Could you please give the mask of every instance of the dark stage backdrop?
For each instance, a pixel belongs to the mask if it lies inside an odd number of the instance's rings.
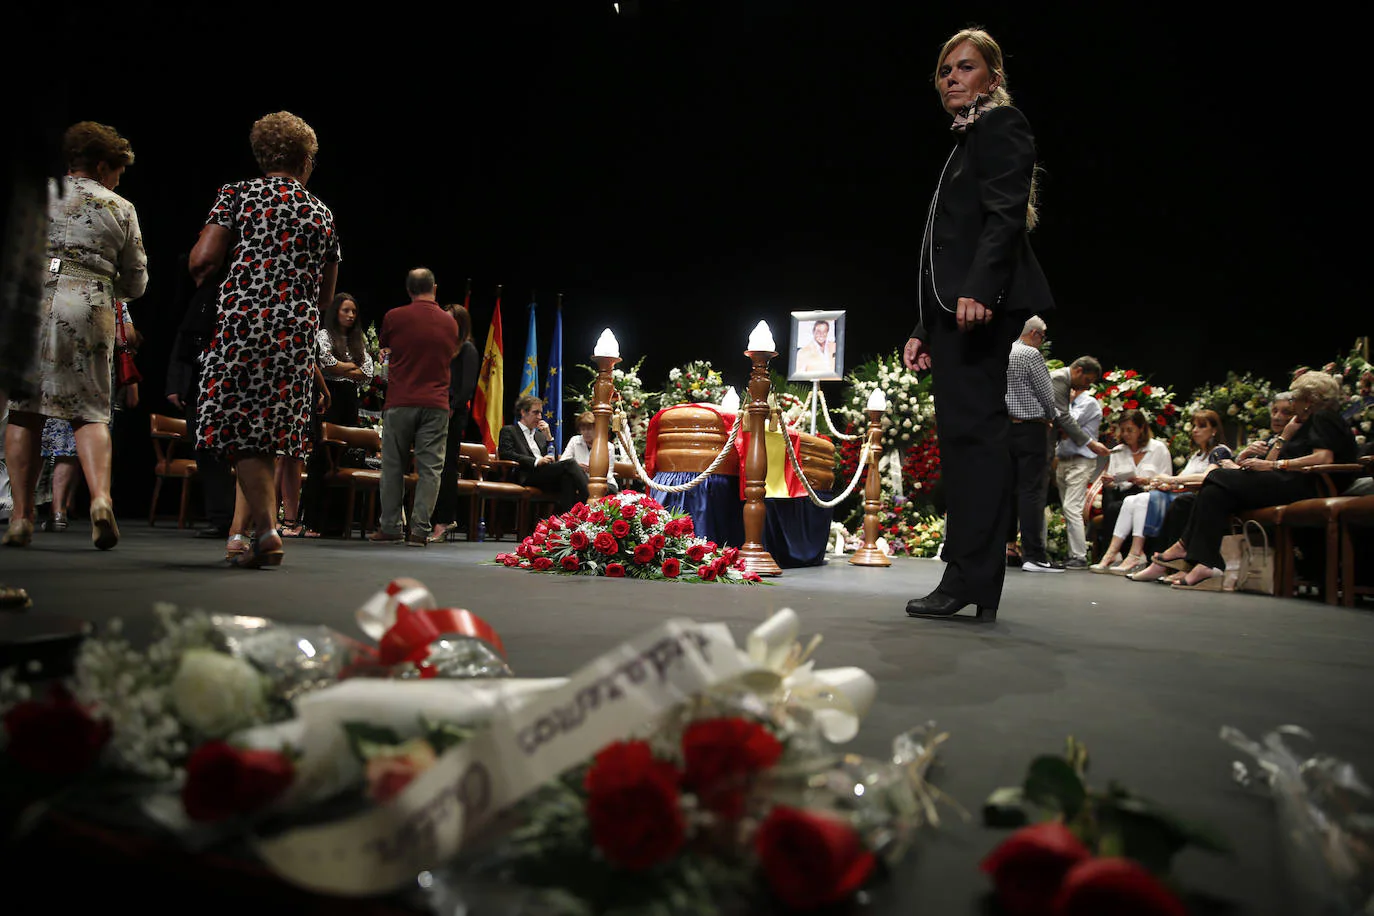
[[[658,388],[673,365],[706,357],[737,387],[745,380],[744,342],[753,323],[766,318],[782,340],[792,309],[848,309],[848,365],[901,346],[914,321],[915,252],[929,196],[952,139],[928,79],[946,34],[975,22],[987,26],[1008,51],[1009,87],[1035,128],[1043,167],[1042,224],[1032,238],[1061,308],[1048,318],[1055,356],[1087,354],[1149,372],[1182,395],[1236,367],[1282,382],[1295,364],[1327,361],[1369,329],[1354,302],[1364,232],[1347,225],[1357,167],[1349,106],[1356,71],[1349,45],[1329,40],[1329,16],[1288,8],[1281,19],[1204,20],[1187,5],[1096,7],[1089,16],[1046,4],[989,4],[944,8],[906,3],[848,4],[755,0],[640,0],[616,15],[610,3],[502,4],[463,14],[375,4],[356,14],[320,6],[317,19],[243,23],[195,10],[146,19],[98,19],[107,53],[99,62],[74,53],[42,66],[69,72],[53,118],[108,121],[132,140],[138,159],[119,189],[138,205],[147,239],[152,286],[133,311],[144,334],[145,405],[158,402],[167,348],[189,292],[183,265],[219,183],[256,174],[246,136],[255,117],[284,107],[315,126],[322,145],[312,189],[335,210],[344,248],[340,287],[356,294],[368,323],[403,301],[403,274],[417,264],[435,269],[443,301],[457,300],[472,277],[476,343],[484,343],[496,284],[505,284],[506,392],[515,391],[525,348],[527,301],[538,298],[541,380],[558,292],[565,294],[565,364],[585,361],[601,328],[614,328],[629,363],[646,354],[645,382]],[[122,511],[148,491],[146,406],[124,424],[119,455]],[[60,13],[31,29],[41,62],[42,35],[60,27]]]

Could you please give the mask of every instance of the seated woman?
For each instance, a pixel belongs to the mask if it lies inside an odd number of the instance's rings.
[[[586,410],[576,418],[578,434],[570,438],[561,456],[565,459],[571,458],[586,471],[590,472],[590,459],[591,447],[595,433],[595,418],[592,412]],[[609,453],[609,468],[607,476],[608,492],[617,492],[619,487],[614,475],[614,465],[619,459],[619,447],[613,439],[608,443]]]
[[[1308,372],[1293,381],[1295,415],[1267,458],[1246,457],[1238,470],[1218,469],[1208,475],[1198,495],[1188,526],[1180,539],[1159,556],[1162,561],[1184,559],[1193,566],[1175,588],[1197,590],[1220,590],[1223,575],[1220,545],[1232,515],[1250,509],[1283,504],[1319,496],[1318,478],[1295,469],[1325,464],[1353,462],[1357,452],[1354,437],[1340,415],[1341,387],[1335,378],[1323,372]],[[1338,487],[1350,481],[1338,479]]]
[[[1141,410],[1130,410],[1123,414],[1117,424],[1118,445],[1112,449],[1107,467],[1101,476],[1103,504],[1103,527],[1115,530],[1119,513],[1126,498],[1145,491],[1151,479],[1169,474],[1172,468],[1172,461],[1166,443],[1153,439],[1148,419]],[[1097,563],[1090,568],[1093,572],[1123,574],[1144,565],[1144,557],[1131,557],[1129,563],[1124,562],[1119,552],[1122,538],[1114,538]]]
[[[1264,458],[1275,447],[1274,441],[1281,438],[1287,425],[1293,418],[1295,411],[1294,404],[1295,396],[1292,391],[1285,391],[1274,396],[1270,406],[1271,435],[1258,438],[1241,449],[1234,457],[1220,463],[1223,468],[1236,469],[1244,459],[1253,457]]]

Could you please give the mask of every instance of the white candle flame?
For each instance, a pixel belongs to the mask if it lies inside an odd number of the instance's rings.
[[[738,394],[733,386],[729,386],[720,404],[722,411],[729,413],[738,413],[740,406],[740,399]]]
[[[620,358],[620,351],[618,343],[610,328],[605,328],[597,341],[593,356],[598,357],[609,357]]]
[[[887,401],[885,394],[881,388],[875,388],[873,392],[869,396],[866,409],[870,411],[884,411],[887,407]]]
[[[752,351],[775,352],[776,348],[773,336],[766,321],[760,320],[750,335],[747,350]]]

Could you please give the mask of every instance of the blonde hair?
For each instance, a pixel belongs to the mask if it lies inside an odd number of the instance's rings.
[[[978,50],[994,79],[996,84],[988,94],[993,107],[1012,106],[1012,98],[1006,87],[1007,83],[1003,52],[996,40],[985,30],[980,27],[972,27],[958,32],[946,41],[940,51],[932,81],[939,94],[940,70],[948,56],[962,43],[969,42]],[[1041,169],[1038,163],[1033,167],[1027,208],[1026,225],[1027,230],[1033,230],[1038,223],[1038,179]]]
[[[101,162],[112,168],[131,165],[134,161],[134,155],[130,143],[112,127],[92,121],[83,121],[72,125],[64,132],[62,147],[67,167],[72,170],[87,171],[94,169]]]
[[[1292,381],[1292,391],[1296,398],[1305,397],[1311,401],[1317,409],[1332,409],[1338,405],[1341,395],[1341,385],[1331,374],[1318,371],[1308,371]]]
[[[302,119],[288,112],[281,111],[264,116],[254,124],[250,134],[250,143],[255,160],[264,172],[279,171],[301,173],[318,152],[318,141],[314,130]]]

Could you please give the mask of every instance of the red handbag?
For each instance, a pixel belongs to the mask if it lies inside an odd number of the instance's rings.
[[[116,301],[116,335],[115,376],[116,386],[122,388],[136,384],[141,381],[142,377],[136,365],[133,352],[129,347],[124,319],[124,304]]]

